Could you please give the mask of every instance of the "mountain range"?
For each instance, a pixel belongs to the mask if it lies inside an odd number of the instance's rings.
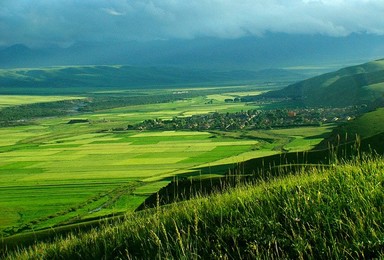
[[[277,68],[315,66],[327,66],[328,71],[333,70],[328,66],[334,64],[339,67],[376,59],[384,53],[384,36],[354,34],[344,37],[332,37],[321,35],[292,35],[280,33],[270,33],[259,37],[252,36],[233,39],[225,39],[205,37],[190,39],[180,39],[141,41],[113,42],[78,42],[68,47],[49,46],[31,47],[19,44],[0,48],[0,68],[11,68],[74,65],[112,65],[119,64],[135,66],[176,66],[186,68],[215,69],[225,69],[229,70],[246,69],[256,70]]]
[[[141,87],[159,87],[201,85],[233,84],[237,83],[248,84],[267,84],[271,80],[278,82],[280,87],[287,83],[284,88],[269,92],[254,98],[286,98],[293,99],[297,105],[312,107],[316,106],[327,107],[325,106],[342,107],[356,105],[381,106],[384,102],[384,58],[366,63],[347,67],[306,79],[305,75],[299,74],[291,70],[277,69],[268,69],[256,71],[244,70],[221,71],[217,70],[183,68],[177,67],[145,67],[121,65],[85,66],[64,66],[28,69],[12,69],[0,70],[0,93],[7,94],[32,93],[38,90],[42,93],[82,93],[102,89],[129,89]]]
[[[43,93],[83,93],[103,89],[135,89],[144,87],[149,88],[158,88],[179,86],[183,87],[187,86],[245,84],[261,84],[268,83],[272,78],[275,84],[282,85],[286,82],[293,82],[306,77],[290,70],[278,69],[268,69],[256,71],[246,70],[221,71],[217,70],[183,68],[177,67],[147,67],[120,65],[99,65],[97,66],[63,66],[26,69],[21,68],[17,69],[6,69],[0,70],[0,93],[5,94],[36,93],[37,90]]]

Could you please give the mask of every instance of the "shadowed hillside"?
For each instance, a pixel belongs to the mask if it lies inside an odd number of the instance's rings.
[[[166,87],[180,85],[184,86],[196,84],[208,84],[212,85],[231,84],[262,82],[273,79],[274,81],[293,82],[304,77],[296,73],[281,69],[272,69],[256,71],[247,70],[225,71],[201,70],[170,67],[145,67],[123,66],[118,65],[114,66],[72,66],[40,68],[0,70],[0,93],[9,93],[16,92],[22,87],[23,93],[27,92],[31,89],[54,89],[58,91],[62,91],[66,89],[71,89],[76,92],[105,88],[126,89],[142,87]]]
[[[384,108],[380,108],[376,110],[368,113],[367,113],[352,121],[335,128],[329,137],[324,139],[317,147],[316,149],[327,149],[330,145],[334,146],[350,142],[356,142],[357,138],[360,142],[362,139],[361,145],[365,146],[365,150],[370,148],[376,150],[382,150],[384,146]],[[367,140],[371,140],[368,142]]]
[[[384,59],[382,59],[360,65],[344,68],[337,71],[325,74],[302,81],[291,85],[281,90],[271,92],[264,95],[264,97],[281,98],[291,98],[296,100],[307,106],[333,106],[338,107],[354,105],[369,104],[377,105],[383,103],[384,85]]]

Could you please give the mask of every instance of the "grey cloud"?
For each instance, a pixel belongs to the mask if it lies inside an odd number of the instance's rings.
[[[74,0],[3,0],[0,4],[0,45],[10,45],[16,43],[23,43],[31,46],[52,44],[65,46],[78,41],[115,41],[181,38],[187,39],[205,36],[225,38],[236,38],[248,35],[256,35],[261,36],[267,32],[278,32],[300,34],[320,34],[334,36],[344,36],[354,33],[384,34],[384,0],[244,0],[240,1],[226,0],[85,0],[78,1]]]

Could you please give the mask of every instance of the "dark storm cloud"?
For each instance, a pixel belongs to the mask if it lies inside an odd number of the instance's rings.
[[[16,43],[23,43],[31,46],[48,45],[70,45],[78,41],[120,41],[136,39],[143,40],[178,38],[186,39],[207,36],[225,38],[235,38],[247,35],[257,35],[261,36],[266,32],[277,32],[303,34],[321,34],[333,36],[344,36],[354,33],[361,33],[384,34],[384,0],[245,0],[241,1],[221,0],[89,0],[0,0],[0,45],[10,45]]]

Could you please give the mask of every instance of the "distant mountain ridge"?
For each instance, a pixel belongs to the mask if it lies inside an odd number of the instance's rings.
[[[146,67],[115,65],[114,66],[105,65],[101,66],[74,66],[52,67],[28,69],[14,69],[0,70],[0,93],[17,93],[18,89],[25,91],[35,89],[51,89],[59,92],[66,89],[71,88],[78,92],[83,92],[88,89],[128,89],[144,87],[157,87],[186,86],[200,84],[218,85],[261,82],[266,82],[271,79],[278,81],[288,81],[293,82],[304,77],[304,76],[288,70],[278,69],[270,69],[257,71],[243,70],[221,71],[213,70],[193,69],[173,67]]]
[[[334,72],[328,73],[305,80],[292,84],[283,89],[271,92],[265,94],[264,97],[272,97],[281,98],[285,97],[294,99],[303,104],[309,106],[333,106],[338,107],[367,104],[382,103],[384,98],[384,59],[380,59],[374,61],[359,65],[344,68]]]
[[[209,69],[246,69],[259,70],[267,68],[280,68],[294,66],[321,65],[332,63],[354,64],[379,57],[384,51],[384,36],[380,36],[360,34],[354,34],[344,37],[329,37],[322,35],[291,35],[279,33],[268,33],[260,37],[245,37],[234,39],[224,39],[205,37],[193,39],[177,39],[146,41],[108,42],[77,42],[68,47],[51,46],[29,47],[19,44],[8,46],[0,47],[0,68],[9,68],[84,65],[109,65],[120,64],[136,66],[172,66]]]

